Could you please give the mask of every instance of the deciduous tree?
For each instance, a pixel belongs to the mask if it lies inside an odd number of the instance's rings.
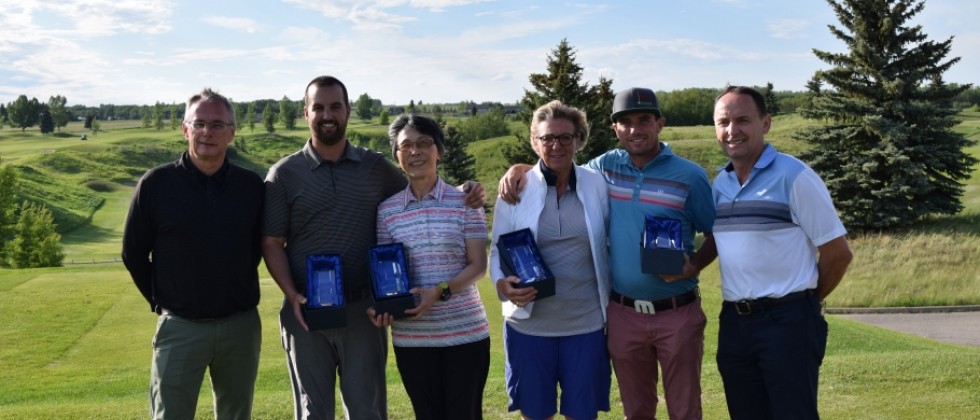
[[[355,102],[354,107],[355,113],[359,118],[363,120],[367,120],[371,119],[372,115],[372,110],[373,102],[371,97],[366,93],[362,93]]]
[[[297,106],[285,95],[279,102],[279,113],[278,117],[280,122],[286,130],[293,130],[296,126],[295,121],[297,117]]]
[[[160,102],[156,102],[154,106],[152,115],[154,128],[159,131],[165,127],[163,120],[164,120],[164,104]]]
[[[246,120],[245,124],[249,127],[250,133],[254,133],[255,123],[256,105],[255,101],[248,102],[246,113]]]
[[[928,40],[920,25],[911,25],[910,19],[923,10],[926,2],[919,0],[828,0],[842,27],[830,26],[831,33],[845,43],[849,51],[842,53],[813,50],[819,59],[833,66],[829,69],[818,71],[809,86],[813,98],[812,105],[800,109],[803,116],[825,122],[823,126],[801,132],[797,137],[813,145],[802,157],[824,178],[845,224],[852,228],[868,230],[910,225],[929,215],[955,214],[963,208],[960,199],[964,191],[962,181],[968,179],[977,160],[963,150],[974,143],[951,129],[957,122],[951,100],[971,85],[955,87],[945,84],[941,76],[960,58],[946,59],[952,45],[953,37],[940,42]],[[817,81],[833,87],[820,91]]]
[[[38,123],[40,109],[38,100],[35,98],[28,100],[26,95],[20,95],[15,101],[8,104],[7,109],[9,122],[11,127],[20,128],[24,131],[28,128],[32,127]]]
[[[181,123],[182,118],[179,115],[179,108],[176,103],[172,103],[169,107],[169,127],[171,130],[175,130],[179,128]]]
[[[47,107],[55,129],[60,131],[60,128],[67,126],[68,123],[71,118],[71,113],[66,106],[67,101],[65,97],[60,95],[50,96]]]

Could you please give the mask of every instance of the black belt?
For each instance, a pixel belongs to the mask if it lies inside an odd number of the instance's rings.
[[[801,291],[795,292],[776,298],[761,298],[752,300],[726,301],[722,302],[724,306],[734,308],[739,315],[746,315],[765,310],[770,309],[781,304],[793,301],[807,297],[815,293],[814,288]]]
[[[626,296],[622,295],[614,290],[610,292],[611,301],[630,307],[641,313],[652,314],[666,310],[675,309],[695,301],[699,298],[698,287],[679,295],[654,301],[639,300]]]
[[[204,323],[221,321],[232,317],[238,315],[247,311],[241,311],[229,314],[216,317],[207,317],[209,318],[198,317],[194,318],[181,315],[174,312],[168,309],[160,307],[159,310],[160,315],[170,316],[193,322]]]

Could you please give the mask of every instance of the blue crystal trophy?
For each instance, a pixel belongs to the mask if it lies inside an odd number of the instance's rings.
[[[683,273],[684,263],[684,252],[681,231],[681,225],[679,221],[674,219],[654,217],[646,214],[641,249],[641,271],[650,274],[668,274],[677,275]]]
[[[536,300],[555,295],[555,278],[551,271],[545,263],[536,244],[532,233],[528,227],[517,231],[507,233],[499,236],[497,242],[497,247],[502,269],[506,275],[518,277],[520,281],[516,287],[534,287],[537,291]]]
[[[371,275],[375,301],[375,312],[379,314],[386,313],[391,314],[396,320],[409,316],[403,312],[416,306],[414,295],[409,293],[411,286],[405,248],[401,242],[371,246],[370,253]]]
[[[345,327],[346,325],[345,301],[341,262],[341,256],[334,254],[307,256],[306,303],[303,308],[305,320],[310,330]]]

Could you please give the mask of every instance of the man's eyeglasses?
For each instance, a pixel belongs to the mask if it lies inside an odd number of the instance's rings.
[[[212,131],[222,131],[231,127],[235,126],[232,124],[220,121],[214,121],[208,122],[196,120],[196,121],[185,122],[196,131],[203,131],[206,127]]]
[[[426,150],[433,146],[434,142],[434,139],[423,139],[413,142],[408,141],[399,143],[397,147],[400,151],[405,152],[410,152],[413,148],[416,150]]]
[[[577,138],[577,134],[566,133],[557,135],[549,134],[542,136],[537,137],[538,141],[547,146],[552,146],[557,142],[561,145],[566,146],[571,145]]]

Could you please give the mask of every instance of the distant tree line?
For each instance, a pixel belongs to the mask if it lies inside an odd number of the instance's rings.
[[[94,107],[79,105],[67,106],[65,96],[51,96],[46,104],[22,94],[15,101],[0,104],[0,127],[7,126],[24,130],[37,126],[43,134],[59,131],[72,120],[84,120],[84,128],[91,129],[93,121],[130,120],[140,121],[143,128],[178,130],[185,108],[185,103],[166,104],[159,101],[153,105],[124,105],[104,104]],[[478,115],[477,109],[493,110],[505,106],[501,103],[486,101],[482,102],[464,101],[453,103],[425,103],[413,100],[406,106],[384,105],[381,100],[364,93],[351,105],[352,116],[364,120],[379,118],[379,123],[387,124],[391,109],[427,114],[439,118],[444,115],[467,117]],[[656,91],[669,126],[711,125],[714,99],[721,88],[694,87],[670,91]],[[239,130],[246,128],[253,132],[257,121],[268,132],[274,132],[276,123],[288,130],[294,129],[296,120],[302,117],[303,101],[294,101],[285,96],[281,100],[265,99],[235,103]],[[772,84],[756,87],[765,94],[772,115],[795,113],[810,104],[812,85],[803,91],[775,90]],[[951,108],[958,111],[967,110],[980,111],[980,87],[950,83],[948,87],[956,94],[947,100]],[[503,134],[488,135],[471,133],[473,130],[460,126],[459,130],[465,141],[496,137]],[[566,46],[567,50],[555,50],[557,59],[574,62],[574,53],[571,46]],[[533,93],[543,99],[550,94],[560,94],[559,89],[536,89]],[[608,110],[595,109],[588,113],[591,122],[603,118],[601,114],[609,114]],[[539,102],[539,97],[531,99],[527,97],[521,100],[522,107]],[[558,73],[549,73],[548,83],[559,80]],[[611,80],[607,79],[590,88],[600,88],[603,83],[611,87]],[[589,89],[588,84],[580,84],[579,89]],[[520,114],[516,117],[522,121],[528,116]],[[557,67],[554,71],[568,71]],[[600,138],[606,134],[599,132]]]

